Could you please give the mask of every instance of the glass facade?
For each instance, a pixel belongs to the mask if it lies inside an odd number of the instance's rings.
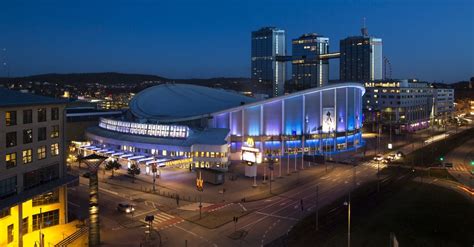
[[[327,54],[329,51],[329,38],[314,34],[306,34],[292,41],[292,81],[294,90],[301,90],[316,87],[321,87],[327,85],[329,78],[329,62],[327,59],[323,60],[318,59],[318,56],[322,54]]]
[[[383,60],[382,53],[382,39],[378,38],[362,36],[356,36],[354,37],[349,37],[340,41],[340,80],[345,81],[352,81],[357,82],[377,80],[381,80],[383,76],[382,71],[382,64]]]
[[[266,27],[252,33],[251,58],[251,76],[252,82],[262,84],[271,89],[270,95],[275,96],[284,95],[284,85],[286,78],[286,67],[285,62],[277,61],[277,56],[286,56],[286,44],[285,31],[274,27]]]
[[[215,113],[214,117],[210,122],[210,127],[217,127],[230,128],[231,152],[236,153],[248,137],[252,137],[255,141],[255,147],[260,149],[263,153],[272,152],[277,149],[281,154],[291,152],[291,150],[314,150],[319,146],[326,145],[328,152],[347,150],[361,145],[362,109],[362,96],[365,91],[361,84],[340,84],[336,86],[328,86],[308,91],[291,94],[277,99],[271,99],[230,109],[226,112]]]

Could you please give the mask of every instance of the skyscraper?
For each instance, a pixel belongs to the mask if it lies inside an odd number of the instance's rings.
[[[286,77],[286,66],[284,61],[277,61],[277,56],[286,56],[286,46],[285,31],[281,29],[273,27],[264,27],[259,30],[252,32],[251,59],[251,78],[253,83],[259,83],[267,87],[269,92],[271,91],[270,95],[275,96],[284,95],[284,85]]]
[[[383,59],[382,58],[382,39],[369,36],[366,28],[365,27],[361,29],[363,35],[357,36],[349,37],[340,41],[340,81],[366,81],[379,80],[383,79],[382,68]]]
[[[319,55],[328,53],[329,47],[329,38],[313,33],[309,34],[305,34],[298,38],[292,40],[292,45],[293,55],[292,59],[293,89],[299,90],[327,85],[329,78],[329,61],[326,59],[319,59]]]

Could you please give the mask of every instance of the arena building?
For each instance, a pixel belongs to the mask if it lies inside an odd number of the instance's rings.
[[[80,147],[87,152],[95,152],[126,160],[144,165],[148,174],[152,165],[165,166],[179,166],[189,168],[209,168],[226,170],[230,160],[242,160],[242,147],[252,142],[252,147],[264,156],[271,154],[275,157],[291,154],[299,155],[303,154],[330,153],[349,151],[363,144],[361,137],[362,119],[362,97],[365,92],[363,85],[355,83],[342,83],[302,91],[261,101],[233,92],[218,89],[186,84],[163,84],[146,89],[136,95],[130,103],[130,110],[120,119],[101,118],[99,125],[87,129],[86,135],[90,143]]]

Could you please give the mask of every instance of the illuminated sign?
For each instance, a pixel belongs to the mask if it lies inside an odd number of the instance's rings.
[[[99,123],[99,127],[109,130],[124,133],[139,135],[159,137],[180,138],[187,138],[189,135],[189,129],[187,126],[169,125],[138,123],[122,121],[115,120],[111,119],[101,118]]]
[[[259,149],[255,148],[247,147],[242,147],[242,159],[243,161],[247,161],[250,164],[248,165],[258,164],[262,163],[262,154]]]
[[[332,108],[323,108],[323,121],[322,130],[324,133],[328,133],[334,131],[336,128],[336,121],[334,112],[334,108],[330,107]]]
[[[253,138],[249,137],[249,139],[248,137],[246,143],[248,147],[254,147],[255,144]]]

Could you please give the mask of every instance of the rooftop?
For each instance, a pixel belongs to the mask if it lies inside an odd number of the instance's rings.
[[[29,93],[24,93],[17,91],[4,88],[0,88],[0,107],[19,106],[33,105],[56,104],[64,104],[68,101],[37,95]]]
[[[132,114],[139,118],[150,120],[171,120],[191,118],[199,118],[204,115],[245,104],[255,102],[256,99],[245,96],[238,93],[219,89],[187,84],[164,84],[148,88],[138,93],[131,101],[129,106]]]

